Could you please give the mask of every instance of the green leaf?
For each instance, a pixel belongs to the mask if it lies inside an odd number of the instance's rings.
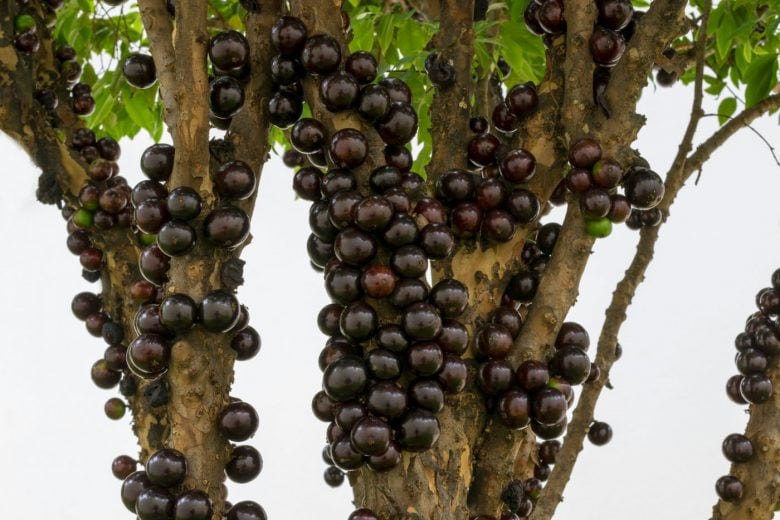
[[[745,101],[747,107],[751,107],[760,101],[769,94],[777,83],[778,63],[778,56],[774,54],[760,56],[755,56],[749,68],[744,75],[744,80],[747,85],[745,93]]]
[[[735,113],[737,106],[737,102],[735,98],[731,97],[725,99],[719,104],[718,111],[718,116],[719,124],[722,125]]]
[[[392,14],[388,14],[378,17],[377,29],[376,30],[379,47],[382,55],[386,54],[390,46],[393,42],[393,38],[395,31],[395,25]]]

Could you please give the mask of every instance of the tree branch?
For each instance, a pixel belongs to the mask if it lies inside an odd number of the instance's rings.
[[[566,33],[566,55],[564,63],[564,78],[565,84],[564,103],[561,117],[564,129],[570,142],[589,134],[589,129],[585,122],[593,107],[592,94],[592,80],[594,64],[589,49],[589,41],[597,14],[596,3],[586,0],[565,0],[565,7],[567,28]]]
[[[669,44],[672,40],[682,34],[687,28],[684,10],[688,0],[655,0],[639,23],[636,31],[623,56],[613,70],[609,84],[605,93],[605,99],[611,115],[608,119],[601,118],[600,122],[606,135],[620,136],[619,128],[625,125],[627,121],[633,121],[630,127],[633,133],[629,141],[633,143],[639,130],[644,123],[644,119],[635,113],[635,108],[642,91],[647,83],[646,79],[651,71],[656,58]]]
[[[172,134],[174,123],[177,117],[178,109],[175,96],[176,88],[175,65],[175,53],[173,43],[173,26],[171,18],[166,6],[165,0],[138,0],[139,9],[149,43],[150,52],[154,61],[159,84],[159,90],[165,111],[164,120]]]
[[[434,39],[438,60],[451,65],[455,73],[454,85],[443,89],[437,88],[430,110],[433,148],[431,160],[427,167],[428,184],[434,186],[437,179],[446,169],[467,167],[466,150],[470,138],[469,123],[471,112],[471,99],[474,89],[474,81],[472,75],[473,47],[474,37],[473,22],[474,0],[441,0],[439,30]]]

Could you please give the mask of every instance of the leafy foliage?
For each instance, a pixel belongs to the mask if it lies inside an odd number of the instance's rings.
[[[778,61],[780,53],[780,0],[733,0],[719,3],[712,9],[707,29],[707,41],[706,62],[708,70],[705,75],[706,93],[718,97],[726,94],[719,104],[718,115],[722,125],[736,111],[739,103],[748,107],[753,106],[772,92],[778,86]],[[682,39],[675,46],[687,50],[690,46],[690,39]],[[693,81],[693,71],[689,70],[683,77],[684,82]],[[739,95],[739,91],[744,91],[744,100]],[[693,4],[698,8],[701,2],[697,1]],[[691,49],[683,52],[692,53]]]
[[[121,63],[131,52],[149,52],[137,4],[129,2],[113,9],[97,0],[68,0],[58,15],[55,36],[58,43],[72,45],[83,62],[83,78],[92,84],[97,107],[87,121],[88,126],[115,138],[134,137],[143,129],[156,141],[163,135],[162,108],[156,85],[144,91],[130,88],[122,78]],[[707,93],[722,98],[718,109],[722,123],[737,110],[738,102],[750,106],[767,96],[778,84],[778,54],[780,50],[780,0],[733,0],[719,3],[713,8],[708,26]],[[420,119],[415,170],[422,172],[431,155],[430,119],[429,110],[435,92],[425,73],[424,63],[439,24],[401,6],[377,0],[345,0],[344,8],[351,18],[351,50],[370,50],[380,58],[380,73],[402,78],[410,87]],[[506,86],[527,81],[540,82],[545,72],[545,50],[541,39],[526,30],[522,14],[529,0],[508,0],[491,3],[486,19],[475,24],[475,43],[474,74],[481,79],[496,73]],[[210,24],[212,32],[229,29],[243,30],[245,12],[237,0],[215,1],[210,3]],[[288,145],[282,131],[274,130],[270,136],[278,151]],[[686,37],[675,43],[680,52],[690,52],[691,40]],[[702,0],[693,0],[691,18],[696,23]],[[509,66],[509,72],[504,78],[497,65],[501,57]],[[634,0],[635,7],[644,9],[648,4],[643,0]],[[692,71],[688,69],[682,80],[692,82]],[[744,91],[744,100],[735,93]]]

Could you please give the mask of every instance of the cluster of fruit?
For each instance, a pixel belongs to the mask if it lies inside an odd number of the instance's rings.
[[[647,163],[638,158],[633,166],[626,171],[616,160],[603,157],[600,144],[595,139],[583,138],[571,144],[568,157],[571,168],[565,178],[565,186],[571,192],[579,195],[580,208],[585,219],[588,233],[597,237],[607,237],[611,232],[613,223],[626,223],[629,228],[636,229],[646,226],[654,226],[660,223],[662,215],[657,206],[663,198],[665,190],[662,178],[648,167]],[[619,187],[623,187],[624,195],[617,192]]]
[[[726,389],[729,398],[736,403],[742,405],[760,405],[770,400],[773,395],[773,383],[767,372],[776,357],[780,352],[780,334],[778,334],[777,321],[780,316],[780,268],[771,275],[771,287],[763,288],[756,296],[758,311],[748,318],[744,330],[735,339],[736,353],[735,364],[740,373],[728,379]],[[724,439],[722,447],[723,454],[731,462],[736,464],[748,462],[754,455],[754,445],[748,437],[734,432]],[[741,499],[744,491],[743,484],[737,477],[727,475],[717,479],[716,488],[717,495],[724,501],[735,502]]]
[[[56,20],[56,12],[64,5],[64,0],[44,0],[40,3],[41,11],[37,13],[33,6],[29,5],[28,0],[17,0],[16,4],[20,8],[20,12],[13,18],[13,42],[16,49],[21,53],[29,55],[36,53],[40,49],[41,41],[39,34],[39,25],[46,27],[41,31],[48,31],[54,24]]]
[[[447,258],[454,250],[455,238],[447,223],[447,210],[438,200],[425,196],[422,177],[411,172],[412,156],[404,146],[415,135],[417,123],[409,88],[400,79],[384,78],[376,84],[376,59],[366,52],[351,53],[341,69],[341,50],[336,40],[326,34],[309,37],[302,21],[291,17],[283,17],[275,24],[271,37],[279,53],[271,67],[274,79],[290,85],[307,73],[322,78],[319,84],[320,99],[330,112],[352,109],[375,128],[385,144],[385,164],[371,171],[365,196],[358,191],[358,181],[352,170],[361,166],[370,154],[368,141],[361,131],[349,127],[336,131],[328,140],[326,126],[312,118],[299,119],[300,109],[281,117],[276,109],[293,94],[280,88],[270,103],[275,125],[291,127],[290,140],[297,154],[304,154],[312,165],[297,170],[292,186],[300,197],[311,202],[309,252],[314,268],[324,271],[326,289],[334,302],[322,309],[317,320],[321,331],[330,337],[320,357],[324,389],[313,398],[314,414],[329,423],[326,480],[331,485],[342,484],[344,471],[356,470],[366,464],[375,471],[388,471],[401,461],[401,450],[424,451],[436,442],[441,430],[436,414],[442,411],[446,395],[460,392],[465,386],[468,368],[460,356],[468,346],[468,331],[457,319],[468,306],[468,291],[462,283],[446,277],[431,288],[425,280],[430,260]],[[324,175],[315,155],[322,154],[335,166]],[[302,156],[287,155],[289,163],[302,164]],[[296,71],[289,75],[279,74],[282,70]],[[303,105],[299,96],[295,106]]]

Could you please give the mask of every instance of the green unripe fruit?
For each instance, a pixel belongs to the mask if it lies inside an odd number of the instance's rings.
[[[21,33],[27,31],[31,29],[35,29],[36,25],[36,20],[30,15],[18,15],[14,20],[14,30],[16,34]]]
[[[147,246],[154,245],[156,242],[156,235],[152,234],[142,233],[143,232],[139,233],[139,241],[140,241],[142,245]]]
[[[586,230],[589,235],[598,238],[603,238],[609,236],[612,231],[612,223],[607,217],[598,219],[586,221]]]
[[[90,228],[93,224],[94,219],[93,214],[89,211],[85,209],[79,209],[73,214],[72,219],[74,225],[81,229],[85,229]]]
[[[126,410],[126,405],[121,399],[117,398],[111,398],[105,403],[104,408],[105,413],[108,418],[114,420],[118,420],[122,418],[125,414]]]

